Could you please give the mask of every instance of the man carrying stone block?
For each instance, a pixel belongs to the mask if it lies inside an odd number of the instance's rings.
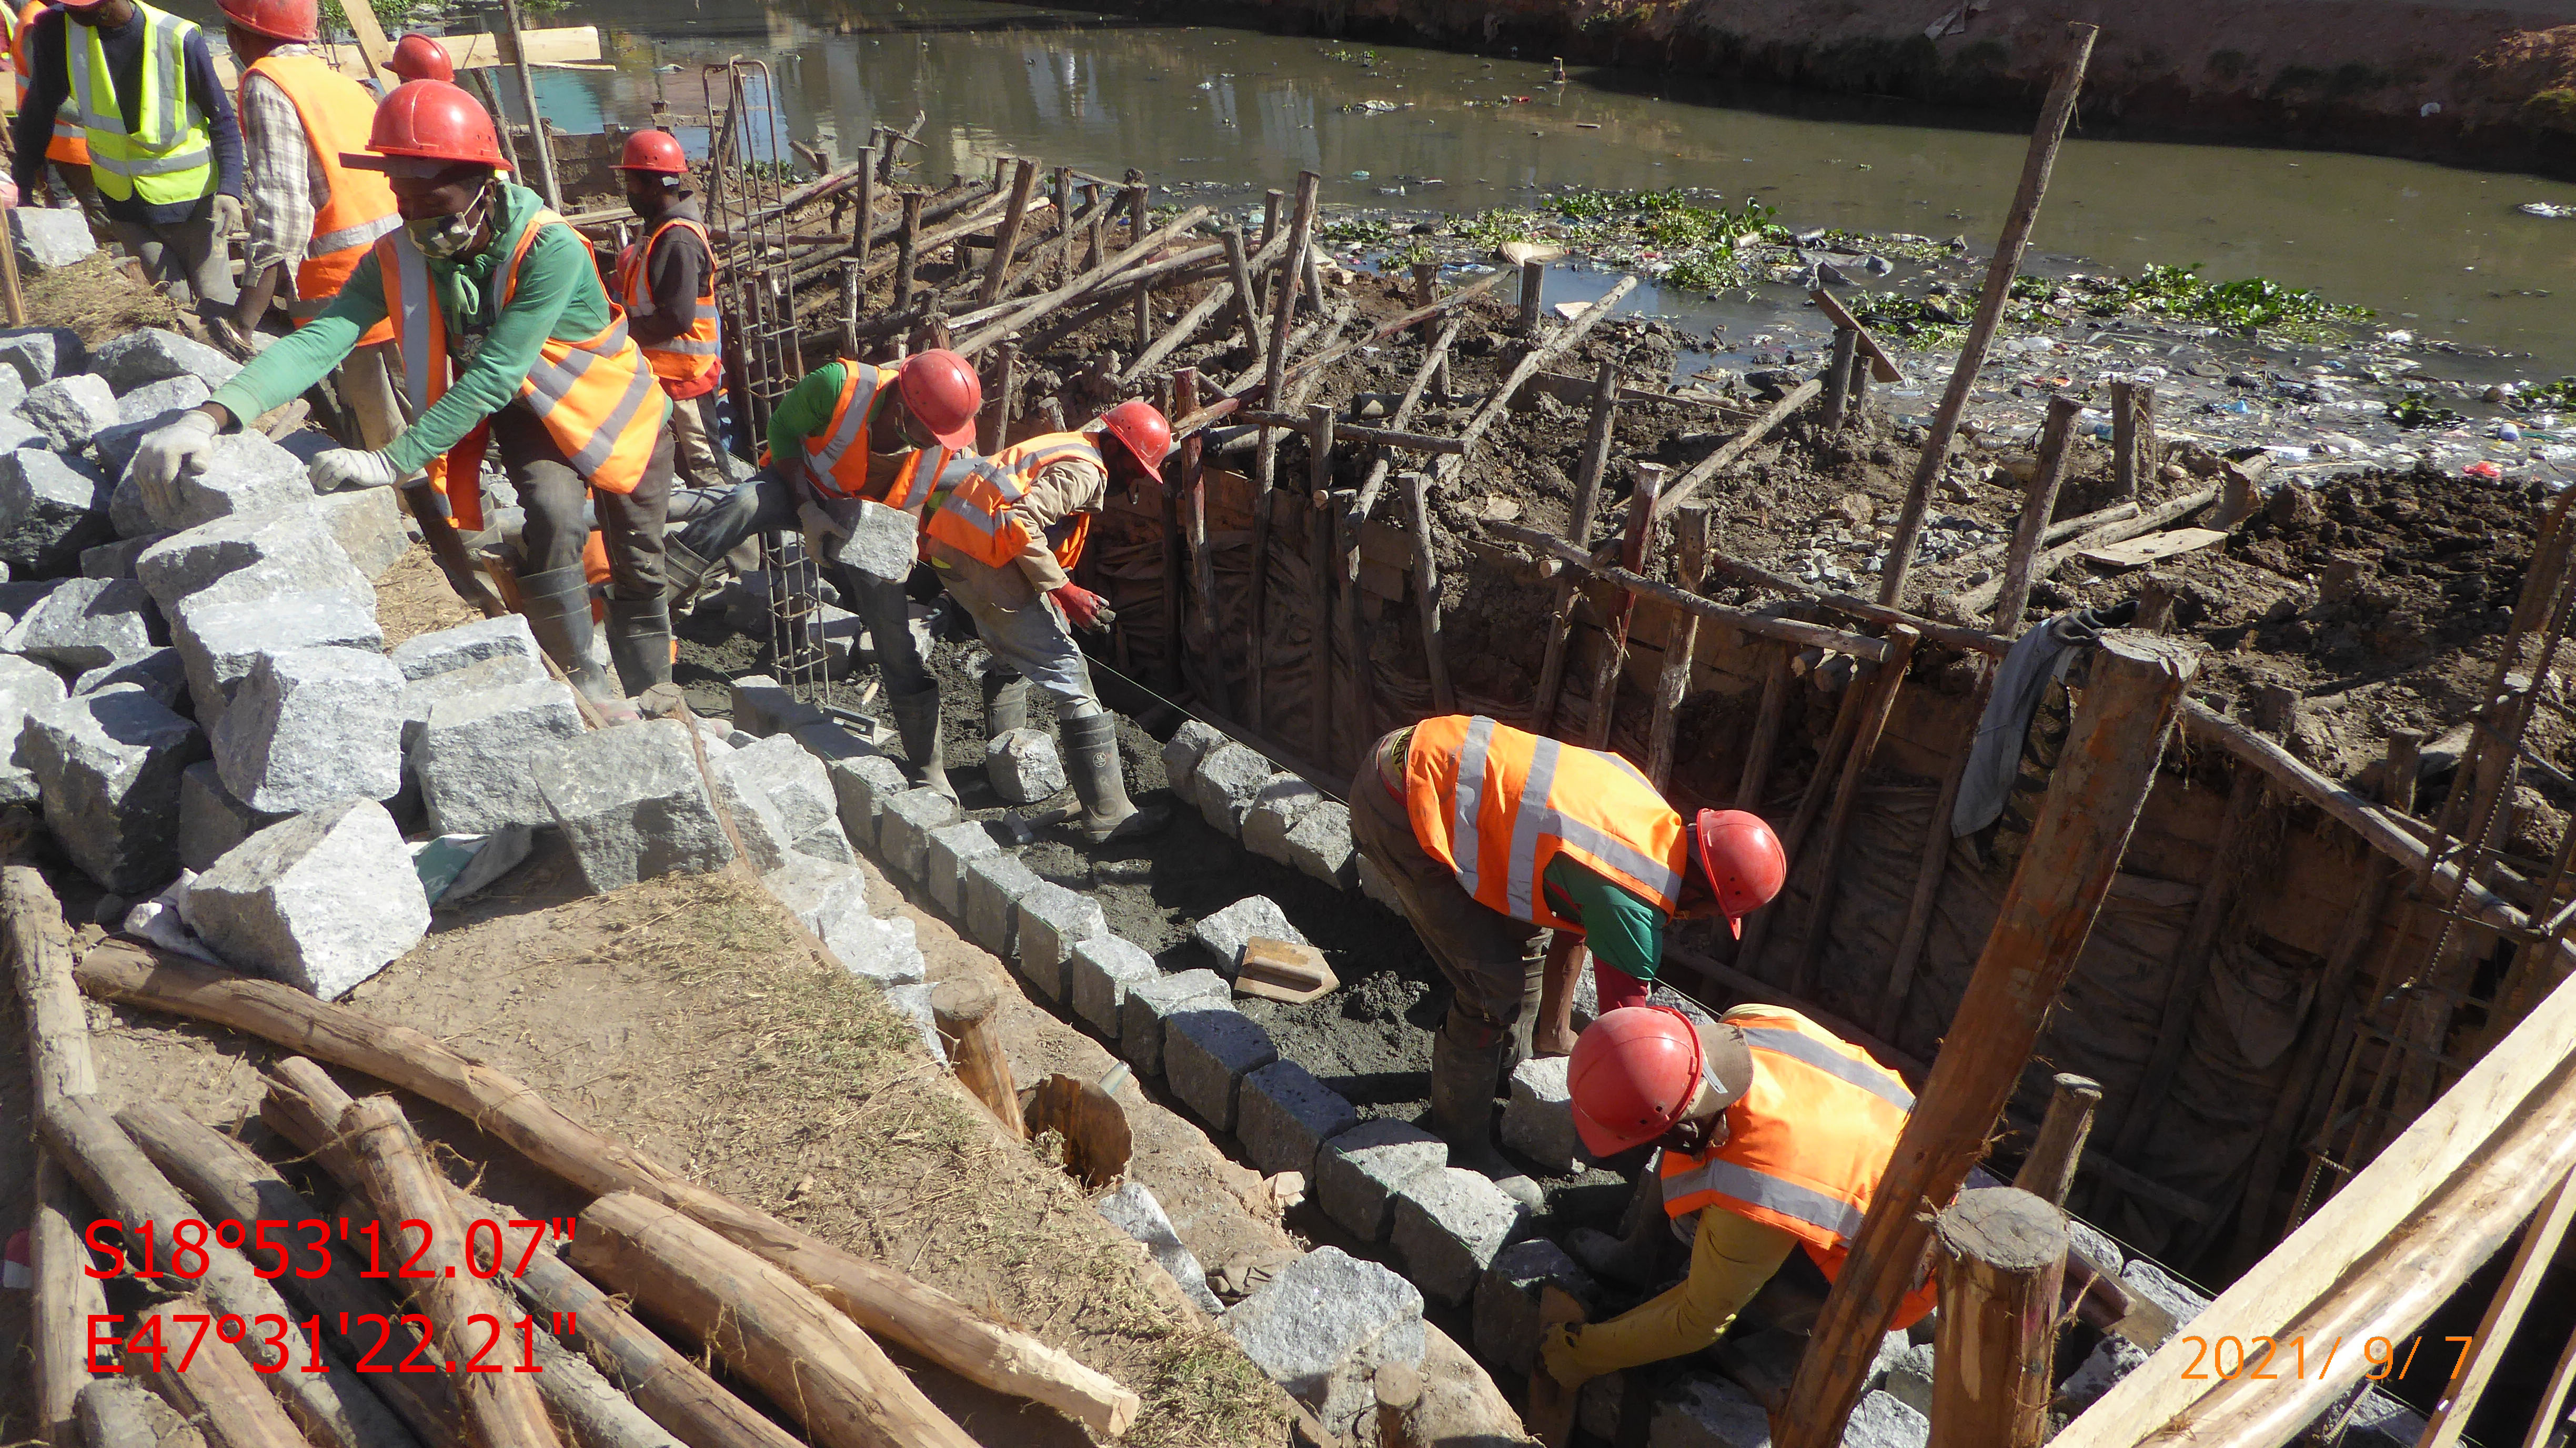
[[[973,446],[982,383],[970,364],[954,351],[933,349],[888,368],[843,358],[809,372],[782,398],[770,417],[764,465],[712,511],[695,518],[669,547],[669,604],[684,604],[716,561],[756,532],[802,528],[817,562],[832,569],[843,596],[871,637],[892,715],[919,783],[954,797],[944,771],[937,692],[913,638],[904,586],[918,555],[918,521],[943,460]]]
[[[1081,803],[1078,827],[1094,843],[1151,835],[1168,821],[1164,809],[1140,810],[1127,798],[1115,737],[1115,718],[1100,703],[1072,629],[1104,631],[1114,619],[1104,600],[1069,578],[1112,483],[1131,491],[1145,479],[1160,485],[1159,463],[1172,444],[1170,423],[1156,407],[1140,399],[1120,403],[1082,430],[1038,435],[985,459],[961,455],[942,467],[936,503],[928,518],[929,556],[947,591],[965,607],[997,665],[983,676],[988,731],[993,737],[1025,724],[1027,684],[1037,682],[1055,701],[1067,769]]]

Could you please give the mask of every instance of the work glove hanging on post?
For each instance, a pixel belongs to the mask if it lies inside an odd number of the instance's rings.
[[[399,481],[399,475],[383,453],[356,449],[331,449],[320,453],[308,467],[309,481],[317,494],[326,494],[346,489],[389,487]]]
[[[185,474],[202,470],[216,440],[217,421],[206,412],[191,410],[173,422],[147,435],[135,450],[128,473],[135,480],[147,511],[155,518],[174,517],[180,512],[174,487]]]
[[[1056,601],[1070,624],[1083,632],[1098,633],[1107,631],[1117,621],[1115,612],[1100,595],[1067,582],[1045,595]]]

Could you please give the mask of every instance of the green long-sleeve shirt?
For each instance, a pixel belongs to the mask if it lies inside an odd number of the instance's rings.
[[[1597,959],[1641,981],[1653,982],[1659,967],[1668,917],[1649,901],[1583,866],[1567,854],[1555,855],[1542,876],[1551,911],[1580,925],[1587,947]]]
[[[497,186],[495,239],[482,253],[452,261],[427,259],[426,268],[449,330],[450,356],[462,359],[461,337],[479,332],[484,340],[441,397],[383,451],[399,474],[408,475],[454,446],[479,423],[511,402],[537,362],[545,340],[586,341],[609,327],[610,304],[586,243],[568,227],[546,227],[531,245],[508,308],[491,315],[498,300],[495,273],[514,251],[521,234],[545,204],[535,192],[503,182]],[[376,254],[371,249],[325,312],[268,348],[211,396],[243,424],[305,390],[342,362],[363,334],[388,315]]]

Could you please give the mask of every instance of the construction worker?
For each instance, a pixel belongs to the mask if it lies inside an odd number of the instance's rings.
[[[78,111],[67,92],[54,114],[51,134],[43,153],[52,173],[79,206],[103,227],[105,221],[90,174],[86,142]],[[14,78],[15,110],[22,115],[27,111],[31,73],[25,42],[35,21],[54,5],[55,0],[30,0],[22,9],[11,13],[0,3],[0,13],[9,19],[8,51]],[[23,194],[28,202],[40,202],[47,193],[41,189]]]
[[[1116,718],[1100,704],[1073,630],[1102,631],[1115,619],[1104,599],[1070,581],[1093,522],[1112,485],[1131,491],[1144,479],[1160,485],[1159,463],[1173,443],[1170,422],[1149,402],[1134,398],[1114,406],[1085,429],[1034,436],[984,459],[965,455],[944,463],[937,487],[942,495],[927,520],[928,555],[949,594],[966,608],[996,665],[981,676],[989,737],[1026,723],[1028,684],[1033,681],[1053,696],[1066,768],[1080,801],[1079,829],[1094,843],[1141,837],[1161,828],[1168,816],[1160,807],[1141,811],[1128,799],[1115,734]]]
[[[920,516],[942,457],[972,447],[982,385],[971,365],[954,351],[929,350],[885,368],[844,358],[809,371],[780,399],[768,422],[768,448],[759,470],[669,542],[665,569],[672,608],[687,602],[714,563],[756,532],[804,528],[810,517],[824,525],[812,529],[818,562],[831,569],[843,600],[870,635],[892,717],[920,783],[952,795],[942,760],[938,695],[911,632],[904,577],[883,577],[842,565],[834,532],[844,538],[864,502]]]
[[[211,450],[215,436],[308,388],[380,321],[391,318],[415,419],[383,450],[336,449],[319,454],[309,469],[317,493],[419,479],[405,493],[424,519],[446,504],[463,529],[483,528],[479,467],[487,443],[496,450],[524,509],[518,602],[541,646],[607,714],[626,715],[591,656],[592,618],[582,564],[586,495],[605,541],[611,576],[605,600],[609,652],[628,695],[669,680],[671,636],[662,601],[662,519],[671,480],[666,401],[599,279],[587,242],[529,190],[503,181],[494,127],[484,109],[453,83],[422,79],[399,85],[378,110],[364,154],[341,162],[388,173],[405,225],[377,241],[322,316],[269,346],[200,408],[144,439],[130,470],[150,502]]]
[[[1432,1129],[1452,1145],[1452,1163],[1490,1175],[1526,1205],[1537,1205],[1537,1189],[1505,1163],[1492,1143],[1491,1118],[1497,1086],[1528,1054],[1544,974],[1536,943],[1543,928],[1582,934],[1597,956],[1651,980],[1673,919],[1719,912],[1740,935],[1740,919],[1776,896],[1786,876],[1782,848],[1765,822],[1745,812],[1701,810],[1688,825],[1634,767],[1616,754],[1585,749],[1477,717],[1453,715],[1426,719],[1382,737],[1361,767],[1349,793],[1354,841],[1388,883],[1454,992],[1435,1041],[1430,1089]]]
[[[173,296],[213,307],[229,307],[237,296],[224,239],[241,228],[242,145],[233,102],[218,78],[200,27],[137,0],[65,0],[24,27],[29,86],[12,133],[12,173],[22,195],[37,198],[59,112],[68,100],[85,142],[92,183],[115,236]]]
[[[672,402],[676,473],[690,488],[718,488],[731,480],[718,453],[720,433],[716,413],[722,368],[715,290],[716,261],[704,220],[690,187],[688,167],[678,139],[661,130],[644,130],[628,137],[616,168],[629,206],[647,226],[643,238],[620,251],[615,262],[615,291],[628,316],[630,330]]]
[[[1592,1377],[1693,1352],[1711,1345],[1794,1250],[1802,1248],[1830,1280],[1839,1273],[1914,1102],[1904,1080],[1862,1051],[1787,1008],[1746,1004],[1709,1023],[1664,1006],[1625,1007],[1602,1014],[1577,1040],[1567,1070],[1577,1135],[1595,1156],[1608,1157],[1653,1143],[1662,1149],[1655,1175],[1642,1186],[1660,1191],[1661,1212],[1641,1213],[1636,1246],[1686,1232],[1692,1245],[1686,1280],[1627,1313],[1596,1325],[1550,1327],[1541,1344],[1544,1370],[1569,1391]],[[1936,1289],[1925,1281],[1903,1300],[1892,1326],[1908,1327],[1935,1306]],[[1630,1280],[1657,1280],[1640,1251]]]
[[[404,35],[396,44],[385,66],[403,81],[431,79],[453,83],[454,69],[451,56],[438,39],[423,33],[415,32]]]
[[[311,48],[318,40],[317,0],[222,0],[228,43],[242,73],[240,110],[247,198],[246,282],[229,320],[239,353],[249,355],[252,335],[276,299],[296,326],[318,315],[330,304],[376,240],[401,226],[392,189],[382,173],[342,165],[342,155],[363,150],[378,104],[375,94],[339,72]],[[392,324],[384,320],[363,335],[334,380],[360,445],[373,450],[388,446],[403,426],[395,396]]]

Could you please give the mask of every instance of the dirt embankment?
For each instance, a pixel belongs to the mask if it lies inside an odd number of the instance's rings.
[[[2140,0],[2074,0],[2046,7],[2009,0],[1234,0],[1234,18],[1267,27],[1565,59],[1675,79],[1775,83],[1831,92],[1912,99],[2027,114],[2045,91],[2062,52],[2065,21],[2100,25],[2078,122],[2086,132],[2229,139],[2398,155],[2482,167],[2576,176],[2576,12],[2548,0],[2498,6],[2392,3],[2388,0]],[[1167,18],[1208,19],[1206,8],[1159,0],[1130,0],[1122,8]]]

